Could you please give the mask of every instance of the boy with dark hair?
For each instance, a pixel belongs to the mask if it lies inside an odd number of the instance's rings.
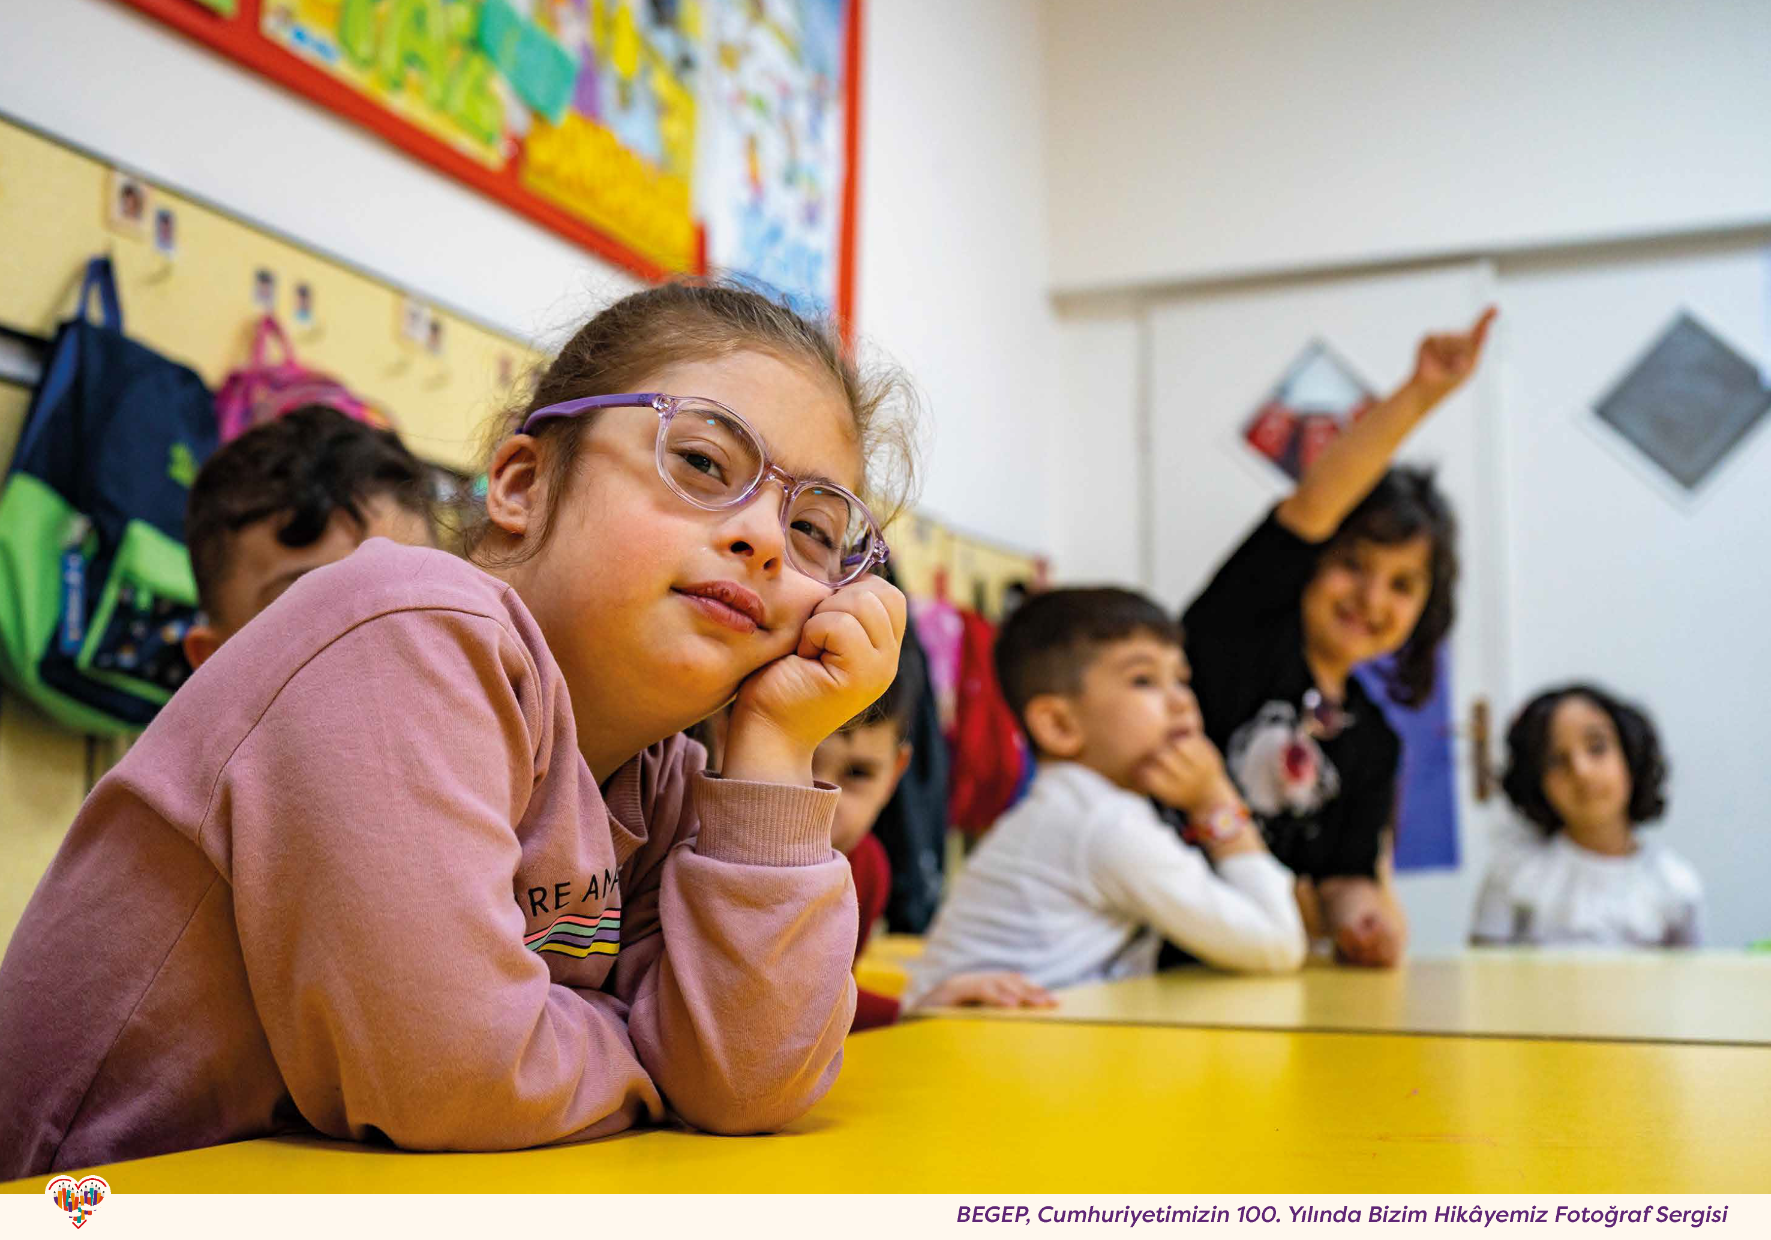
[[[251,430],[216,451],[191,486],[185,530],[204,621],[186,632],[185,651],[194,669],[303,574],[341,559],[373,536],[422,547],[436,545],[428,467],[405,448],[395,433],[360,423],[329,407],[310,404]]]
[[[1057,590],[1033,597],[1004,624],[995,648],[999,681],[1040,762],[1028,797],[997,821],[970,859],[933,924],[925,952],[914,968],[906,1002],[920,1005],[947,977],[984,969],[1017,970],[1038,985],[1054,987],[1152,972],[1164,936],[1210,965],[1245,971],[1287,972],[1301,965],[1307,947],[1291,874],[1269,854],[1216,750],[1205,736],[1178,627],[1156,603],[1129,590],[1098,588]],[[1152,799],[1187,816],[1185,840],[1159,816]]]

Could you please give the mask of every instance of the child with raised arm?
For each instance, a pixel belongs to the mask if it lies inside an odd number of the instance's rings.
[[[855,907],[847,865],[829,843],[837,792],[812,780],[813,750],[891,682],[905,620],[903,595],[869,571],[887,555],[879,524],[863,500],[886,390],[857,372],[832,332],[749,290],[678,282],[627,296],[580,328],[505,422],[489,462],[484,524],[465,559],[377,539],[302,579],[210,657],[90,796],[19,925],[0,970],[0,1180],[299,1129],[421,1150],[500,1150],[595,1137],[668,1118],[724,1134],[775,1130],[809,1109],[835,1079],[854,1004]],[[680,730],[735,698],[723,770],[712,776]]]
[[[983,971],[1014,971],[1039,986],[1052,988],[1152,972],[1162,937],[1182,944],[1201,961],[1229,970],[1277,972],[1298,968],[1307,947],[1290,873],[1269,854],[1203,729],[1178,628],[1156,603],[1128,590],[1058,589],[1035,596],[1009,617],[999,635],[995,658],[1003,691],[1038,755],[1037,773],[1026,797],[987,831],[937,915],[922,958],[914,964],[906,1004],[923,1004],[951,977]],[[1185,840],[1158,814],[1152,798],[1187,816]]]
[[[1275,855],[1301,878],[1299,898],[1344,961],[1383,967],[1399,962],[1406,942],[1406,918],[1383,875],[1390,846],[1401,743],[1352,673],[1356,666],[1387,656],[1396,657],[1388,695],[1406,706],[1426,701],[1434,689],[1437,652],[1453,621],[1457,573],[1456,526],[1449,504],[1426,472],[1390,467],[1392,456],[1411,430],[1474,371],[1495,312],[1491,308],[1464,334],[1428,336],[1421,344],[1413,377],[1337,437],[1306,472],[1298,486],[1236,549],[1181,617],[1204,725]]]

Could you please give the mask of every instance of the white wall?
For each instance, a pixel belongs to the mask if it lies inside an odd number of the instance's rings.
[[[1402,257],[1493,252],[1515,246],[1654,233],[1771,219],[1771,144],[1762,140],[1771,105],[1771,7],[1759,0],[1497,0],[1343,0],[1315,4],[1286,0],[1045,0],[1049,199],[1054,284],[1061,289],[1113,287],[1251,271],[1274,271]]]
[[[1682,308],[1762,366],[1771,362],[1767,256],[1761,245],[1728,245],[1683,245],[1506,266],[1501,281],[1507,364],[1503,378],[1512,520],[1513,683],[1520,698],[1552,683],[1591,678],[1643,703],[1655,714],[1671,763],[1670,810],[1660,838],[1693,861],[1709,888],[1709,941],[1732,948],[1771,934],[1766,888],[1771,881],[1771,767],[1763,753],[1771,728],[1771,575],[1764,570],[1771,512],[1771,419],[1766,419],[1691,501],[1677,499],[1662,478],[1591,413],[1591,403],[1606,392]]]
[[[908,367],[924,391],[936,437],[927,463],[922,508],[971,531],[1029,550],[1047,550],[1058,528],[1048,504],[1047,430],[1058,407],[1058,330],[1046,298],[1042,77],[1039,10],[1018,0],[885,0],[867,5],[856,319],[865,335]]]
[[[1134,307],[1128,304],[1098,312],[1071,313],[1060,322],[1058,357],[1062,399],[1051,426],[1048,451],[1051,488],[1044,497],[1051,517],[1054,580],[1062,584],[1120,584],[1151,588],[1154,578],[1146,551],[1148,511],[1146,489],[1154,479],[1138,469],[1140,457],[1136,410],[1139,403],[1142,338]]]

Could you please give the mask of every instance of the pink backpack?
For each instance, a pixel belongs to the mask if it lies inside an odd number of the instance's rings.
[[[326,405],[367,424],[387,427],[388,419],[332,377],[301,365],[276,318],[266,314],[257,324],[249,364],[228,374],[216,397],[216,414],[222,443],[228,442],[254,427],[273,420],[298,407],[311,404]],[[272,363],[267,359],[268,345],[273,339],[281,347],[282,361]]]

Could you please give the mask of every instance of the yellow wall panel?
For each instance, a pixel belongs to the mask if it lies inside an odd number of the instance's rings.
[[[472,464],[484,420],[510,395],[502,376],[521,377],[537,358],[526,344],[445,310],[431,309],[441,325],[441,351],[435,354],[401,333],[408,291],[148,181],[148,215],[168,207],[176,216],[177,250],[171,259],[156,251],[145,228],[139,237],[111,229],[107,220],[113,173],[105,162],[0,120],[0,236],[10,240],[0,251],[0,322],[46,336],[70,313],[83,261],[98,252],[112,254],[128,335],[195,369],[213,387],[246,361],[259,310],[254,303],[255,273],[268,270],[275,279],[275,309],[303,363],[327,372],[389,412],[414,451],[428,459],[463,469]],[[294,289],[305,282],[313,292],[314,322],[306,327],[294,323]]]

